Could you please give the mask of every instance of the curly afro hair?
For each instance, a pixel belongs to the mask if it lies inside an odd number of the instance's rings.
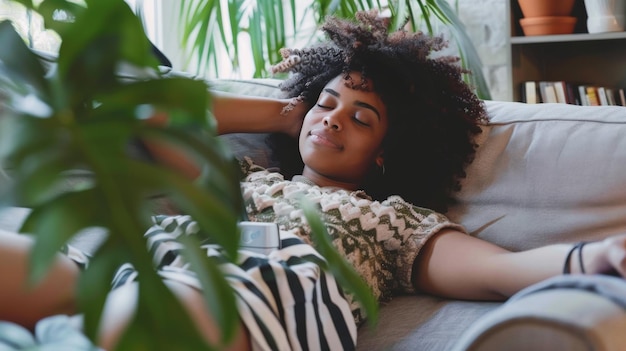
[[[476,149],[475,136],[482,131],[480,126],[488,120],[483,103],[461,76],[468,72],[460,67],[458,57],[432,54],[446,47],[447,43],[443,38],[430,36],[423,33],[400,30],[388,33],[388,19],[378,16],[377,10],[357,13],[355,21],[329,17],[322,28],[329,41],[305,49],[281,49],[284,60],[273,67],[273,72],[289,72],[289,76],[281,85],[284,95],[313,104],[326,84],[339,75],[354,71],[360,72],[366,80],[372,80],[374,91],[380,95],[388,110],[389,130],[383,142],[384,152],[384,172],[375,172],[361,188],[373,198],[380,201],[392,195],[397,195],[414,204],[442,212],[446,211],[452,200],[454,192],[460,190],[460,180],[465,176],[464,169],[472,160]],[[296,140],[273,133],[269,140],[282,172],[287,178],[300,173],[303,167]],[[364,89],[363,85],[353,82],[352,89]]]

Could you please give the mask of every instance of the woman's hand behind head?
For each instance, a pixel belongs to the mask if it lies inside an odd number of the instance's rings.
[[[306,115],[312,106],[312,103],[306,102],[299,98],[286,99],[287,103],[283,110],[284,120],[284,133],[295,139],[298,139],[302,127],[303,121]]]

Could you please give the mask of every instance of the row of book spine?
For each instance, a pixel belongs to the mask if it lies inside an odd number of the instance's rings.
[[[578,84],[562,81],[526,81],[522,83],[521,90],[522,102],[531,103],[562,103],[587,106],[615,105],[622,106],[626,106],[626,98],[624,88],[617,88],[588,84]]]

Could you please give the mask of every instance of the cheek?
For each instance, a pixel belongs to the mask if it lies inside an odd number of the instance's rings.
[[[370,146],[366,146],[361,149],[357,154],[362,155],[359,162],[362,166],[366,169],[372,166],[372,164],[376,163],[376,159],[380,152],[379,153],[380,148],[373,148]]]
[[[301,144],[313,126],[321,120],[321,118],[320,117],[316,117],[313,113],[309,111],[305,116],[303,120],[303,124],[302,124],[299,135],[299,140]]]
[[[307,119],[305,119],[302,124],[298,137],[300,146],[302,144],[308,133],[310,129],[310,126],[308,122],[307,124]]]
[[[303,156],[303,151],[305,151],[305,149],[304,148],[307,136],[311,128],[310,123],[307,122],[308,118],[305,118],[298,137],[298,146],[300,154]]]

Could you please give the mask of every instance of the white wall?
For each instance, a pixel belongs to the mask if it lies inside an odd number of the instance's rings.
[[[174,68],[179,69],[185,68],[184,61],[185,57],[182,42],[182,32],[178,24],[179,9],[180,5],[178,1],[166,0],[146,0],[151,1],[155,4],[155,17],[161,21],[155,30],[155,45],[161,49],[168,57],[171,61]]]
[[[469,35],[478,51],[484,66],[483,71],[487,80],[493,100],[508,100],[512,95],[510,88],[510,74],[507,67],[507,63],[510,58],[508,50],[508,40],[509,30],[507,26],[507,20],[508,13],[507,0],[447,0],[453,6],[458,3],[459,15],[467,30]]]

